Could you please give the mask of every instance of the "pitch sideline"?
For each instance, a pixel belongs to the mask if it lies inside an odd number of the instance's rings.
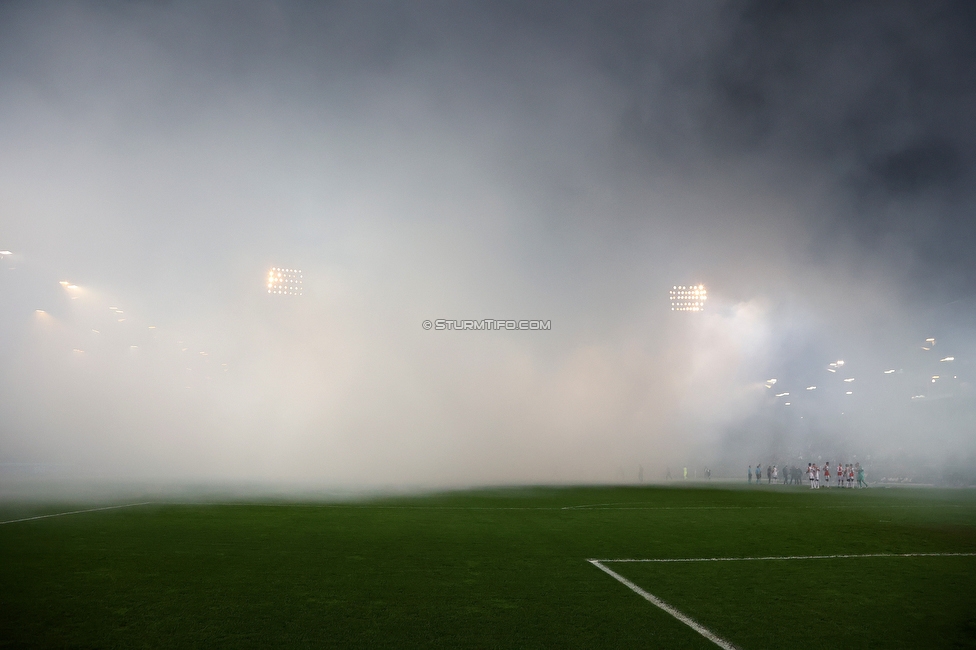
[[[0,521],[0,525],[16,523],[42,519],[68,515],[131,507],[148,505],[154,502],[140,502],[136,503],[100,507],[73,511],[53,513],[5,521]]]

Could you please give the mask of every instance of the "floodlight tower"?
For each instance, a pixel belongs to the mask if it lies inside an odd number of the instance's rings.
[[[270,294],[283,295],[294,295],[299,296],[303,295],[302,271],[300,269],[272,267],[268,272],[267,281],[267,291]]]
[[[707,299],[707,291],[702,283],[697,285],[674,285],[670,291],[671,311],[700,312],[704,310],[705,302]]]

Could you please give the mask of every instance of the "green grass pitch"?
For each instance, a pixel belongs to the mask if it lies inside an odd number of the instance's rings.
[[[587,561],[591,559],[742,557],[891,553],[976,553],[976,493],[927,489],[811,490],[778,486],[739,488],[586,487],[479,490],[348,503],[154,504],[76,514],[0,525],[0,647],[614,647],[708,648],[716,646]],[[976,556],[953,556],[661,563],[612,563],[607,566],[740,648],[976,648]],[[0,521],[82,507],[51,504],[43,508],[11,503],[0,506]]]

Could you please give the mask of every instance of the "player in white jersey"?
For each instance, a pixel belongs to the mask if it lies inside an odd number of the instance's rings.
[[[823,467],[824,481],[825,487],[829,488],[830,474],[830,463],[828,460]]]
[[[842,466],[839,462],[837,466],[836,475],[837,485],[842,488],[844,487],[843,472]]]
[[[807,470],[809,483],[811,489],[814,489],[814,475],[812,463],[808,463],[808,468]]]

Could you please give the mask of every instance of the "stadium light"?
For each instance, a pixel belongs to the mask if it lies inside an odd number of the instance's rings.
[[[0,251],[0,256],[5,256],[12,255],[12,252],[8,250],[2,250],[4,251]]]
[[[670,291],[671,311],[682,311],[699,312],[704,310],[705,302],[707,299],[707,289],[701,284],[696,285],[674,285]]]
[[[954,361],[954,357],[952,356],[948,356],[940,360],[940,362],[947,362]]]
[[[299,296],[303,295],[303,281],[302,271],[299,269],[272,267],[269,271],[267,277],[266,286],[268,294],[285,295],[295,295]]]

